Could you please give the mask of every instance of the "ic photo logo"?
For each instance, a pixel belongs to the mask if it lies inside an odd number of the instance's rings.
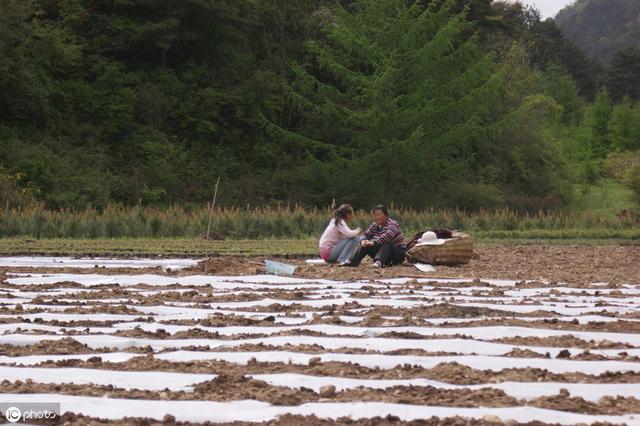
[[[39,424],[55,422],[60,417],[60,403],[46,403],[30,402],[28,403],[0,403],[0,411],[8,423],[29,422],[34,422]]]
[[[8,407],[5,411],[4,415],[7,421],[11,423],[15,423],[21,420],[22,414],[20,409],[16,407]]]

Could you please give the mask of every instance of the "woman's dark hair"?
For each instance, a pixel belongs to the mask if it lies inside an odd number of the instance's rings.
[[[371,213],[376,213],[374,212],[379,211],[381,212],[386,216],[388,217],[389,215],[388,210],[386,206],[382,204],[381,204],[374,206],[371,211]]]
[[[351,214],[353,214],[353,207],[349,204],[343,204],[337,208],[334,213],[335,221],[335,225],[338,225],[340,221],[345,219],[345,218]]]

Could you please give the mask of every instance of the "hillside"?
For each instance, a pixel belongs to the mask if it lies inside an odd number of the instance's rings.
[[[538,12],[517,3],[482,0],[389,0],[303,0],[154,0],[51,0],[43,1],[1,0],[0,11],[0,205],[3,210],[41,205],[51,209],[104,209],[110,206],[197,206],[211,200],[214,184],[220,178],[220,205],[324,207],[342,199],[362,208],[379,202],[416,208],[492,209],[506,207],[529,211],[569,209],[603,177],[624,185],[623,189],[640,193],[640,164],[634,151],[607,158],[620,150],[638,150],[640,105],[617,103],[627,96],[632,103],[640,100],[635,57],[632,51],[607,69],[607,93],[598,94],[598,72],[577,44],[565,38],[553,20],[542,20]],[[625,164],[633,164],[633,172],[619,172]]]
[[[589,55],[608,62],[616,51],[640,43],[640,3],[636,0],[578,0],[572,5],[565,8],[559,12],[556,18],[556,22],[566,35],[578,43]]]

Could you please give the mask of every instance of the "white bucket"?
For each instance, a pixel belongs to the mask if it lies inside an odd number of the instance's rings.
[[[269,260],[265,260],[266,271],[268,274],[281,275],[289,275],[289,276],[293,275],[297,267],[295,266]]]

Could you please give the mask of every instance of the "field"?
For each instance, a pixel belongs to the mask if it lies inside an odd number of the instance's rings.
[[[166,238],[188,240],[201,236],[208,228],[209,210],[205,207],[184,208],[177,206],[166,208],[140,207],[109,207],[102,210],[47,210],[37,205],[29,208],[17,209],[0,208],[0,238],[22,238],[31,240],[50,239],[121,239],[120,243],[126,245],[129,239],[155,239]],[[430,228],[459,230],[472,233],[475,238],[483,240],[526,239],[564,240],[569,239],[614,239],[630,241],[640,239],[640,217],[628,210],[588,210],[573,212],[552,212],[524,213],[508,209],[472,212],[456,210],[417,210],[391,207],[391,212],[408,235]],[[317,238],[332,216],[331,209],[309,209],[298,206],[261,208],[219,208],[214,211],[210,231],[218,238],[227,240],[296,239]],[[353,225],[363,227],[370,223],[369,211],[356,211]]]
[[[0,240],[0,255],[63,256],[172,257],[241,256],[249,257],[308,258],[318,255],[317,239],[310,238],[290,239],[272,239],[207,241],[200,239],[150,238],[124,239],[39,239],[9,238]],[[493,247],[511,247],[515,245],[558,247],[556,246],[633,246],[638,244],[636,239],[594,239],[582,238],[564,239],[514,238],[504,239],[482,238],[476,240],[478,247],[486,248]]]
[[[640,14],[640,0],[300,0],[0,0],[0,424],[42,426],[351,425],[471,426],[640,425],[640,77]],[[385,249],[363,262],[344,244],[335,266],[318,257],[345,235],[367,238],[359,248]],[[388,268],[384,256],[405,240],[422,244],[399,264]],[[552,18],[549,5],[565,8]],[[414,264],[419,257],[437,265]]]
[[[225,240],[221,241],[209,241],[201,239],[149,238],[127,239],[46,239],[39,240],[10,238],[0,240],[0,254],[9,255],[58,255],[87,256],[116,256],[120,257],[143,256],[184,257],[203,257],[207,254],[217,256],[237,255],[246,256],[270,256],[309,257],[317,254],[317,240],[308,238],[296,239]]]
[[[631,245],[481,245],[470,265],[458,268],[438,267],[435,273],[425,274],[410,266],[377,270],[366,267],[348,269],[305,264],[302,259],[291,259],[299,267],[294,277],[265,276],[260,255],[214,257],[206,264],[184,259],[155,259],[0,258],[0,401],[13,403],[48,402],[61,403],[61,424],[181,424],[209,422],[268,423],[294,425],[342,423],[359,424],[572,424],[581,423],[640,424],[640,249]]]

